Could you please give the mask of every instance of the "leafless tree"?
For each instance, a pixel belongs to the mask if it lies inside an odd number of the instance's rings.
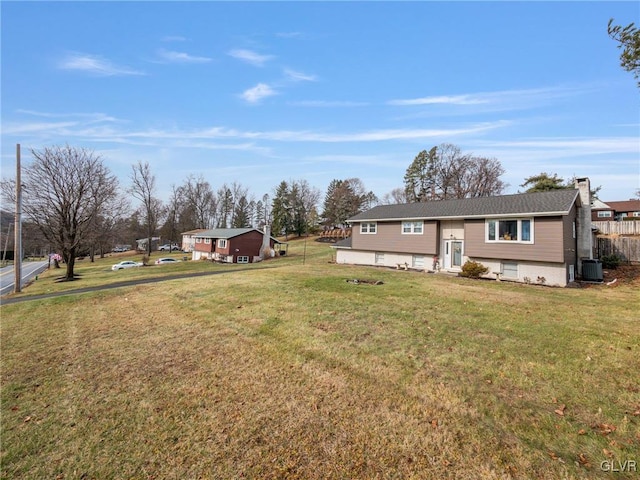
[[[403,204],[408,202],[406,194],[405,189],[401,188],[402,187],[397,187],[392,190],[384,195],[381,200],[381,203],[386,205],[393,204]]]
[[[132,168],[131,179],[132,183],[129,189],[129,193],[141,202],[140,212],[146,227],[147,241],[147,253],[150,257],[152,249],[152,239],[153,235],[157,229],[163,209],[162,201],[155,196],[156,190],[155,177],[152,173],[148,162],[143,163],[139,160]]]
[[[78,249],[89,240],[97,218],[105,213],[111,201],[117,196],[118,182],[103,163],[102,158],[88,149],[66,146],[47,147],[41,150],[31,149],[33,161],[22,170],[22,181],[24,185],[22,207],[23,213],[28,220],[37,226],[53,249],[61,254],[66,264],[66,270],[63,280],[70,281],[75,279],[74,268]],[[11,195],[9,184],[16,182],[5,182],[3,186],[3,193]]]
[[[197,178],[190,174],[181,188],[185,208],[192,212],[195,223],[194,228],[203,228],[208,229],[213,227],[217,208],[217,200],[209,182],[206,181],[202,175]]]

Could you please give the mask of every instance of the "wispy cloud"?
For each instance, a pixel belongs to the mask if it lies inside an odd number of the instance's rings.
[[[263,83],[258,83],[255,87],[245,90],[241,95],[242,98],[249,103],[257,103],[263,99],[277,94],[277,92],[268,85]]]
[[[232,57],[240,60],[250,64],[256,66],[262,67],[268,61],[276,57],[272,55],[263,55],[253,51],[244,49],[233,49],[227,53]]]
[[[58,68],[65,70],[73,70],[88,73],[97,76],[118,76],[141,75],[145,75],[144,72],[125,66],[114,64],[110,60],[94,55],[76,53],[72,53],[59,62]]]
[[[162,38],[162,41],[167,42],[183,42],[187,40],[187,38],[182,36],[176,35],[169,35]]]
[[[334,101],[312,100],[308,100],[306,101],[298,101],[288,102],[288,105],[292,106],[303,107],[321,108],[338,107],[358,107],[367,106],[370,104],[366,102],[344,101]]]
[[[550,88],[510,90],[491,92],[486,92],[452,95],[431,96],[408,99],[397,99],[388,101],[387,105],[406,106],[437,105],[480,105],[515,104],[519,105],[526,104],[534,104],[552,99],[578,95],[582,94],[589,90],[589,87],[548,87]]]
[[[283,38],[292,38],[299,37],[303,34],[300,32],[294,31],[292,32],[280,32],[276,33],[276,36]]]
[[[318,76],[306,74],[289,68],[284,68],[284,74],[287,79],[293,81],[316,81]]]
[[[208,57],[194,56],[187,53],[182,52],[170,51],[162,49],[158,51],[158,56],[164,61],[168,63],[209,63],[212,59]]]
[[[119,122],[119,119],[103,113],[57,113],[43,112],[25,109],[19,109],[15,112],[22,114],[39,117],[48,118],[77,118],[90,123],[103,122]]]

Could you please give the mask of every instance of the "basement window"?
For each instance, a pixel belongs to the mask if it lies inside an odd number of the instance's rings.
[[[237,263],[249,263],[249,257],[247,256],[238,256],[237,259]]]

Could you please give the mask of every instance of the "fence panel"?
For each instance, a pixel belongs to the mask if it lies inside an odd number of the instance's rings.
[[[592,222],[592,226],[598,229],[603,234],[607,235],[611,234],[632,235],[640,235],[640,220],[634,220],[632,221],[596,221]]]
[[[616,255],[625,262],[632,263],[640,263],[640,238],[634,237],[619,237],[615,238],[603,237],[597,237],[596,256],[599,258],[606,255]]]

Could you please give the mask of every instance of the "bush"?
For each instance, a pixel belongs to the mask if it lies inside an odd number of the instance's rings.
[[[480,263],[474,261],[468,260],[462,267],[462,271],[460,274],[460,276],[471,278],[478,278],[489,271],[488,267],[487,267]]]
[[[602,256],[600,260],[601,260],[603,268],[608,269],[614,269],[618,267],[621,263],[621,258],[614,254],[610,255],[608,255]]]

